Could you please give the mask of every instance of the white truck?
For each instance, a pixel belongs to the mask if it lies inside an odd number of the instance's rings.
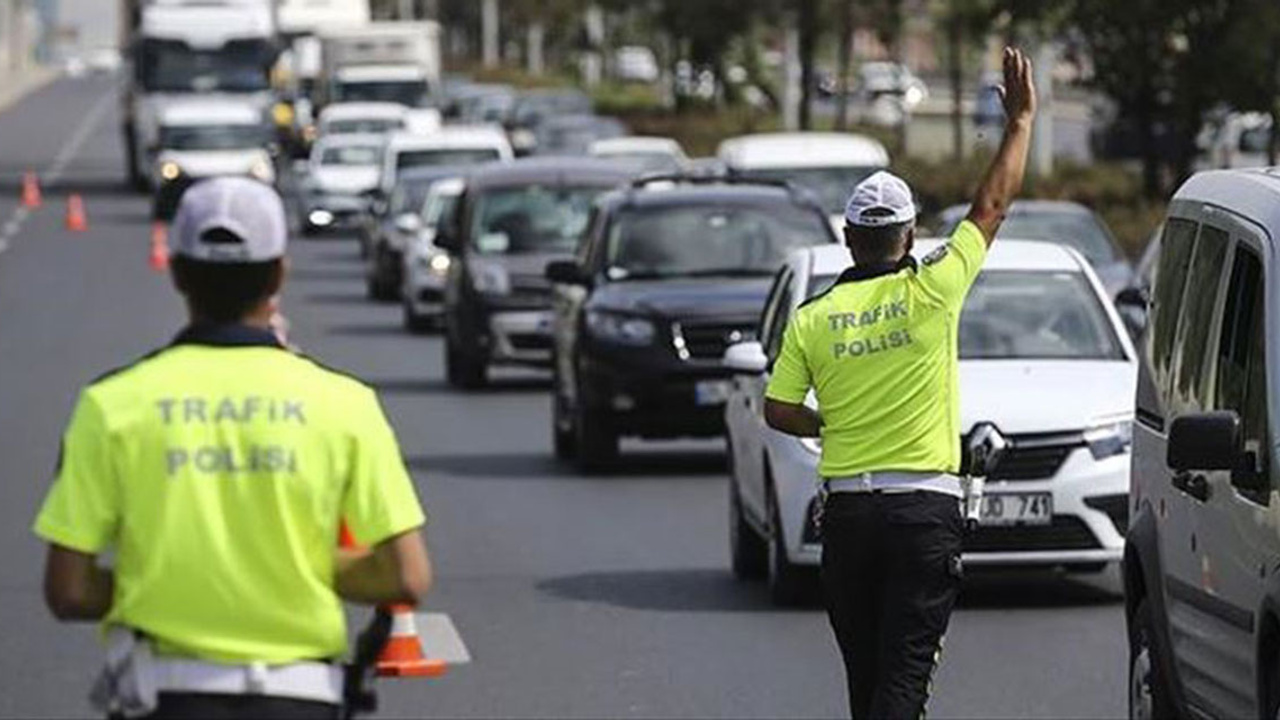
[[[316,85],[322,69],[322,45],[320,37],[325,31],[341,32],[366,26],[371,22],[370,0],[279,0],[277,17],[283,50],[276,72],[277,86],[283,95],[282,100],[291,104],[292,112],[276,119],[280,129],[288,134],[287,142],[295,152],[305,151],[312,138],[306,137],[308,128],[313,128],[316,114],[313,99]]]
[[[411,108],[429,107],[431,96],[438,91],[441,80],[440,25],[434,21],[419,22],[375,22],[363,27],[327,30],[322,33],[322,64],[321,77],[316,89],[321,104],[344,102],[396,102]]]
[[[189,101],[195,94],[206,100],[248,104],[261,110],[266,123],[273,100],[270,77],[277,53],[277,35],[272,0],[122,0],[122,47],[131,59],[131,74],[122,91],[122,129],[125,140],[127,173],[131,183],[141,188],[150,184],[150,170],[158,140],[159,117],[167,105]]]

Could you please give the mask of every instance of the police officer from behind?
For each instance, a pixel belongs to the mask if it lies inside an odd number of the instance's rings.
[[[35,533],[48,542],[45,601],[59,620],[104,621],[109,657],[92,695],[96,706],[110,714],[157,717],[333,718],[340,712],[346,633],[342,603],[414,603],[427,591],[431,571],[420,529],[425,519],[391,429],[370,387],[284,348],[270,328],[273,305],[285,277],[286,223],[281,199],[272,189],[247,179],[207,180],[186,192],[171,233],[173,283],[185,299],[191,322],[168,346],[91,384],[81,393],[66,433],[56,478],[35,523]],[[338,551],[340,520],[368,552]],[[106,567],[98,556],[113,550],[114,567]]]
[[[825,482],[822,575],[824,601],[846,668],[851,711],[854,718],[915,718],[923,716],[932,675],[959,585],[962,530],[957,341],[960,308],[1024,175],[1035,100],[1030,63],[1020,51],[1008,48],[1003,56],[1005,135],[966,219],[944,245],[917,264],[909,253],[914,239],[915,206],[907,184],[886,172],[877,173],[855,188],[847,206],[845,236],[855,262],[828,291],[804,304],[790,320],[766,395],[766,420],[772,428],[797,436],[823,438],[820,473]],[[811,387],[818,398],[816,412],[803,403]]]

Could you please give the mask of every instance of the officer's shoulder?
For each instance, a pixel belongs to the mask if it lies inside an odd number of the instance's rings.
[[[129,362],[110,369],[100,374],[88,382],[85,387],[85,391],[102,391],[122,382],[129,380],[138,372],[146,368],[154,361],[158,359],[172,347],[167,345],[155,349]]]
[[[314,374],[316,378],[343,390],[359,394],[376,392],[371,386],[353,374],[345,370],[331,366],[307,354],[296,351],[290,351],[294,361],[300,364]]]

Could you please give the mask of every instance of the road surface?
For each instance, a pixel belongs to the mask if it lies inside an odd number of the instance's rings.
[[[735,583],[728,569],[725,465],[720,444],[629,445],[624,469],[613,476],[582,478],[552,459],[546,377],[530,373],[505,374],[490,390],[467,395],[452,391],[443,382],[440,339],[403,334],[398,307],[365,301],[354,242],[340,239],[295,243],[286,307],[298,345],[328,364],[347,369],[379,388],[430,516],[429,541],[439,572],[427,611],[447,615],[473,659],[437,682],[392,681],[381,684],[384,716],[471,717],[840,717],[845,711],[844,685],[835,646],[820,608],[774,610],[761,587]],[[79,385],[166,342],[180,328],[182,309],[165,278],[147,269],[147,201],[123,189],[121,152],[111,80],[60,80],[0,115],[0,525],[0,716],[90,716],[85,696],[101,655],[93,628],[57,625],[43,608],[40,587],[43,548],[29,530],[57,457],[58,441]],[[931,706],[933,717],[1117,717],[1125,712],[1126,658],[1123,618],[1114,574],[1092,582],[1015,575],[978,577],[969,583],[953,620]],[[41,210],[15,214],[20,174],[29,168],[54,176]],[[76,236],[62,229],[67,192],[84,193],[91,232]]]

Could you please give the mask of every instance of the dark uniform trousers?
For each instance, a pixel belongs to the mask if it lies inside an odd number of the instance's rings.
[[[852,718],[923,718],[933,673],[961,580],[960,558],[963,528],[958,499],[941,493],[920,491],[904,493],[833,493],[827,497],[821,522],[823,539],[822,580],[825,606],[845,663]]]
[[[143,720],[237,720],[251,718],[258,720],[338,720],[341,716],[341,709],[336,705],[313,701],[256,695],[243,695],[161,692],[156,710],[145,716]]]

